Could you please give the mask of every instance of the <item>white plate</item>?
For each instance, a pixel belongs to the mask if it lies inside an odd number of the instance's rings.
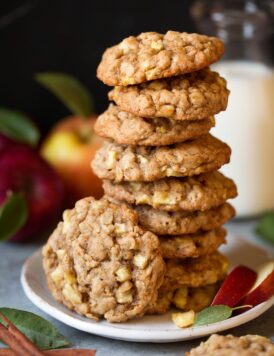
[[[42,266],[41,257],[41,249],[30,257],[25,263],[22,270],[21,281],[24,290],[29,299],[39,308],[56,319],[72,327],[89,333],[111,338],[129,341],[142,342],[153,342],[157,343],[170,342],[174,342],[201,337],[235,327],[254,319],[263,313],[274,304],[274,298],[263,303],[242,314],[221,322],[205,326],[194,327],[183,329],[179,329],[172,323],[170,313],[160,316],[145,316],[140,319],[118,324],[111,324],[105,321],[96,322],[80,316],[69,310],[61,304],[54,300],[48,290]],[[265,252],[252,245],[237,238],[230,236],[228,238],[229,244],[221,249],[229,258],[232,266],[243,264],[253,268],[269,259]]]

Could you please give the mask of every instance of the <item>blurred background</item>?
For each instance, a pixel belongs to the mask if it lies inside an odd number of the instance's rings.
[[[13,107],[24,111],[37,121],[43,130],[47,129],[56,121],[68,113],[64,107],[51,95],[34,82],[33,77],[36,72],[50,70],[67,72],[74,75],[90,89],[94,96],[96,112],[101,113],[107,106],[107,93],[109,88],[96,79],[96,69],[103,51],[108,47],[119,42],[125,37],[147,31],[165,32],[170,29],[181,31],[195,31],[195,26],[190,17],[189,12],[191,1],[185,0],[157,1],[153,0],[145,1],[114,1],[108,0],[102,1],[80,0],[0,0],[0,41],[1,45],[0,72],[1,81],[0,92],[0,104],[9,107]]]

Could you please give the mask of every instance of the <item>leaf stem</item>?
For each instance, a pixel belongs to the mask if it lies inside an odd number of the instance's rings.
[[[250,305],[242,305],[244,306],[239,306],[231,308],[231,310],[234,310],[232,311],[244,308],[251,308],[254,306]]]

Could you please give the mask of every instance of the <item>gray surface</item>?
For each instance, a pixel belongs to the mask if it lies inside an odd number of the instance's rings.
[[[48,316],[38,309],[28,300],[24,294],[19,281],[21,268],[26,258],[40,246],[39,242],[27,245],[20,245],[4,244],[0,246],[0,306],[12,307],[31,311],[40,315],[54,323],[59,330],[70,340],[75,347],[92,348],[97,349],[97,356],[108,355],[117,355],[121,356],[126,355],[138,355],[142,354],[151,355],[181,355],[192,347],[198,345],[201,339],[191,341],[176,343],[165,344],[137,343],[122,342],[91,335],[68,327]],[[258,334],[270,337],[274,337],[274,330],[273,326],[274,314],[274,308],[272,308],[260,317],[242,326],[227,331],[227,333],[232,333],[236,335],[254,334]],[[267,249],[268,252],[273,253],[273,249],[269,244],[263,243],[257,238],[252,233],[254,226],[254,222],[242,222],[236,221],[229,225],[230,232],[236,235],[240,235]]]

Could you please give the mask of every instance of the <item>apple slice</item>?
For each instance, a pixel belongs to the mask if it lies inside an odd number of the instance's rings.
[[[222,284],[213,301],[211,305],[225,305],[230,307],[234,307],[250,290],[254,284],[257,276],[256,272],[245,266],[240,265],[234,268],[227,276]],[[249,304],[248,302],[244,304]]]
[[[253,288],[249,293],[240,300],[239,305],[252,305],[253,307],[265,301],[274,296],[274,260],[261,266],[258,271],[258,276]]]

